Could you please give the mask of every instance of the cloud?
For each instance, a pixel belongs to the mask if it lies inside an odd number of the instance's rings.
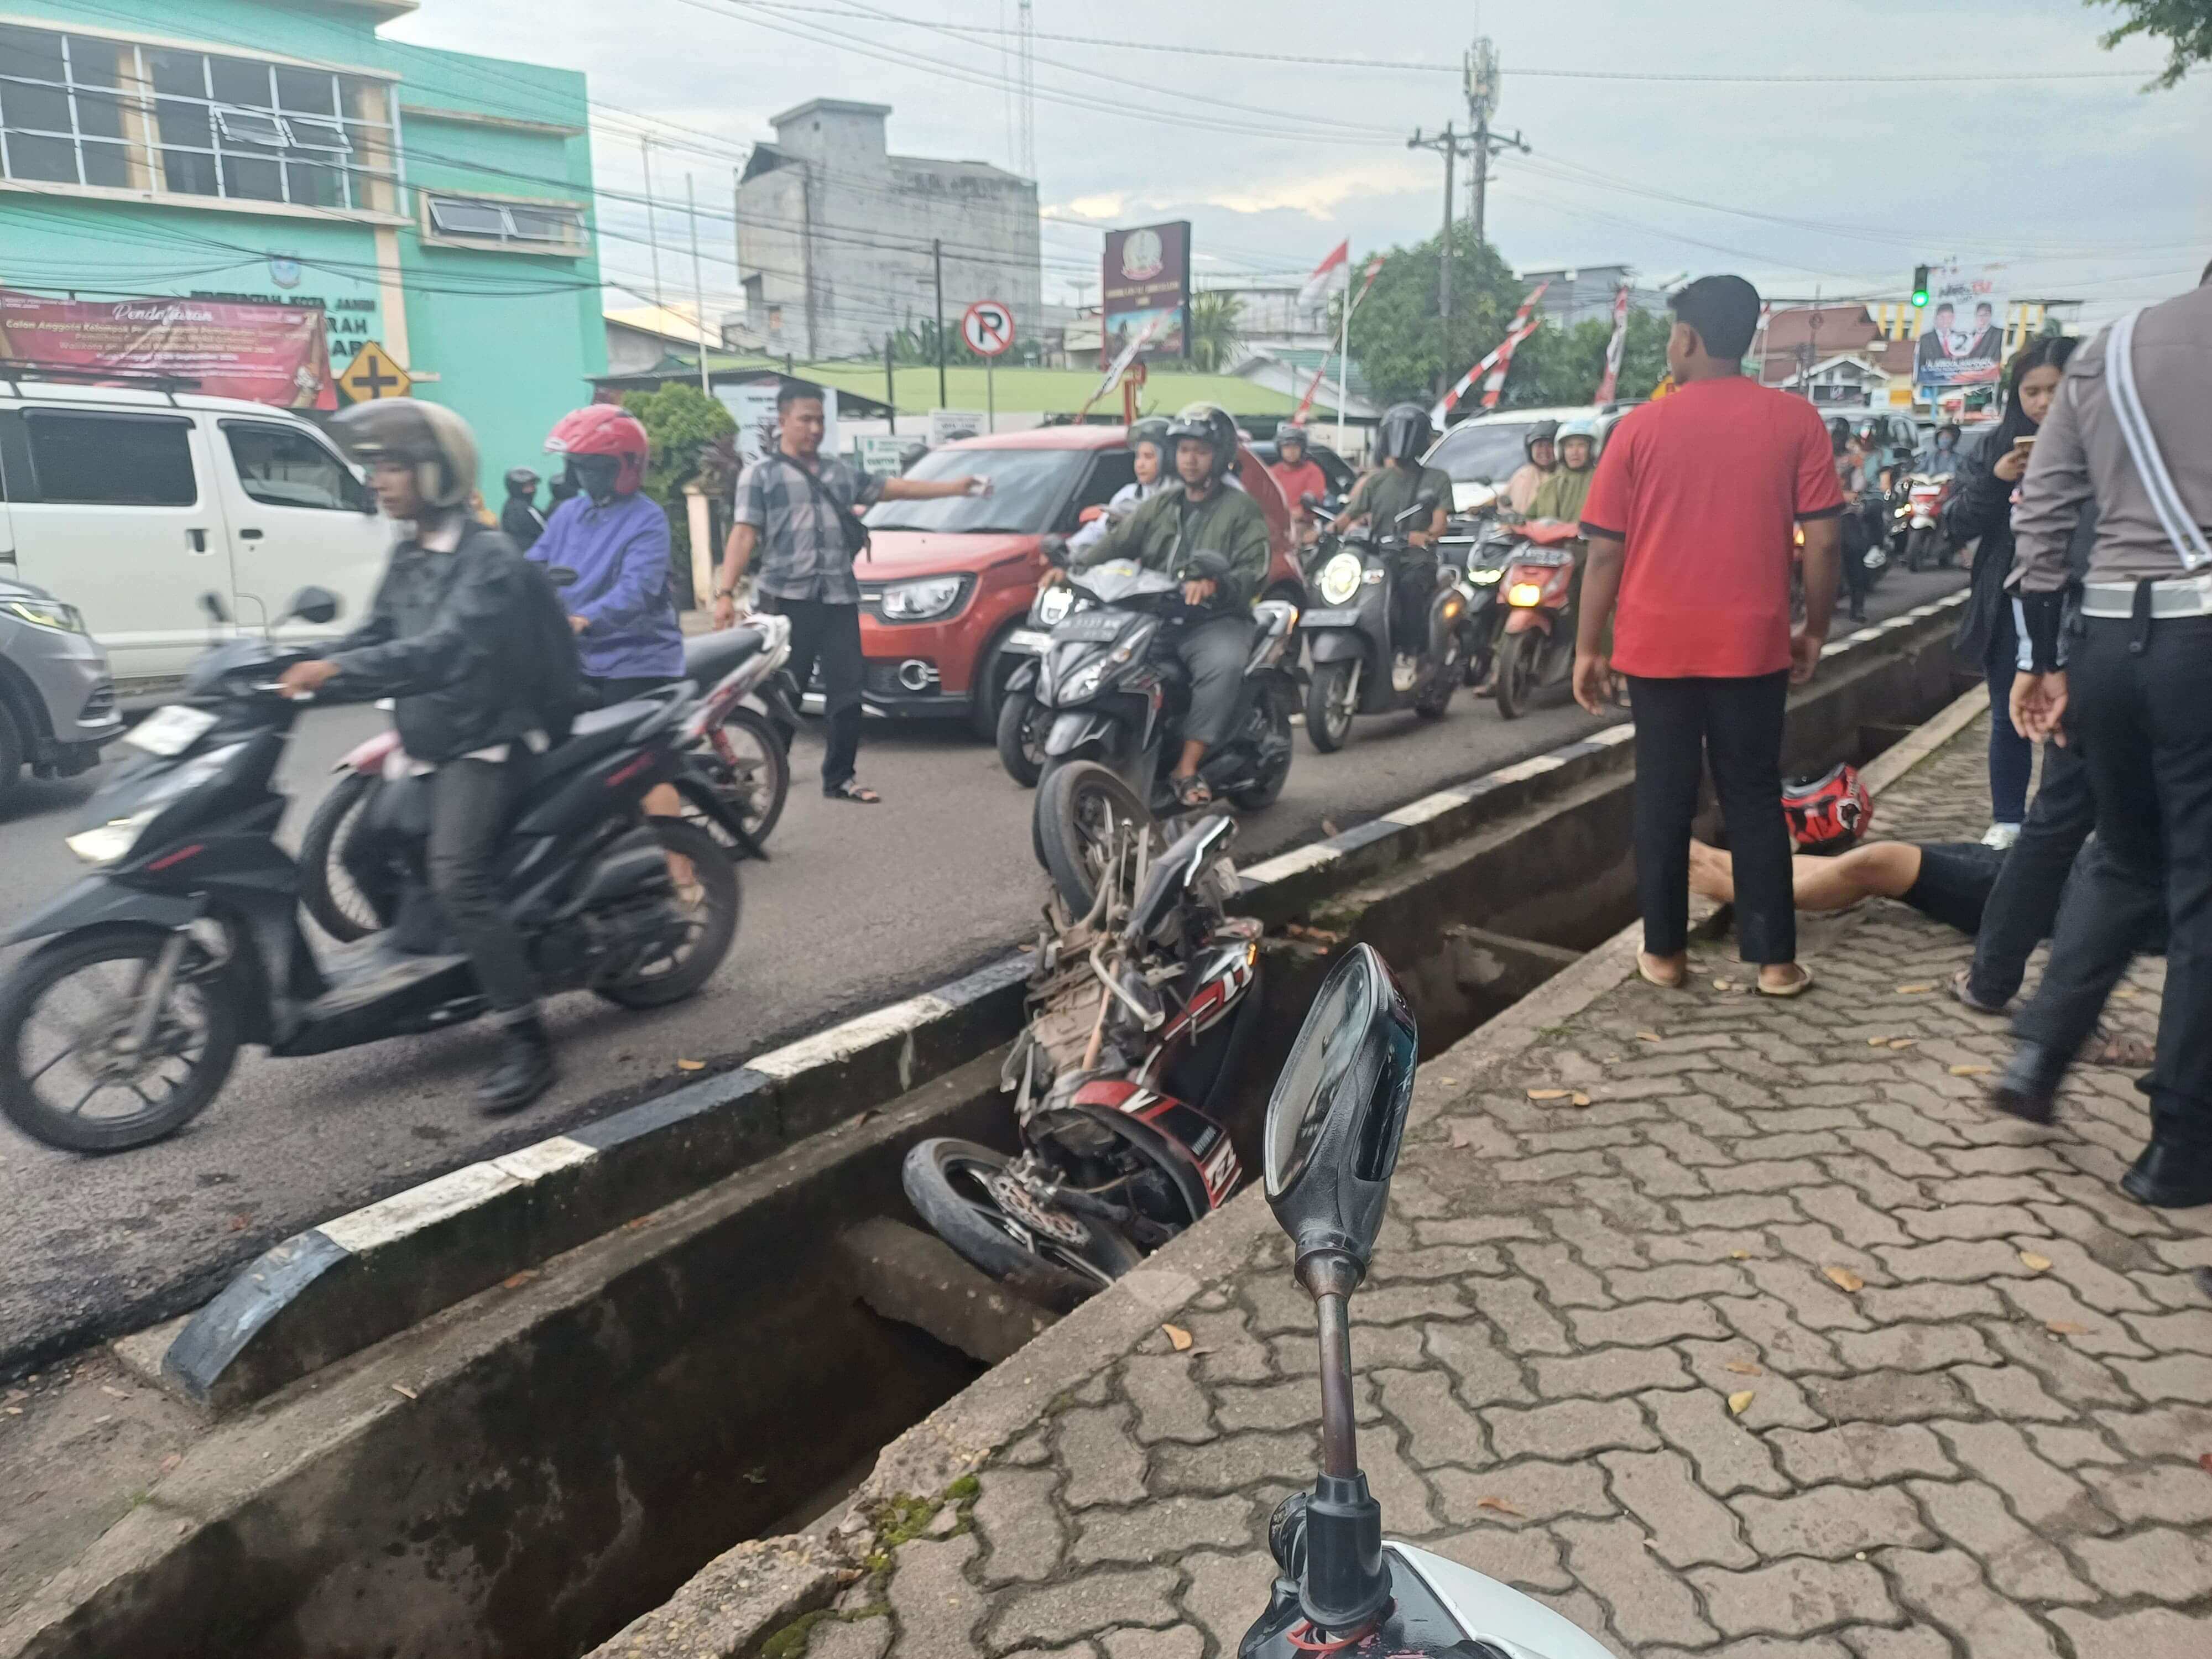
[[[1347,165],[1313,173],[1294,173],[1265,179],[1255,186],[1231,188],[1198,198],[1205,204],[1243,215],[1289,210],[1320,221],[1332,219],[1339,208],[1357,198],[1399,196],[1428,187],[1426,171],[1409,158],[1393,158],[1388,161]]]
[[[1125,194],[1118,191],[1098,193],[1079,197],[1062,204],[1048,208],[1048,211],[1066,213],[1083,218],[1109,221],[1121,218],[1127,210],[1128,199]]]

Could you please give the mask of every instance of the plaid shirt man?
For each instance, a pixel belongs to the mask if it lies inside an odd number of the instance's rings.
[[[858,605],[861,594],[836,514],[875,503],[883,494],[884,480],[849,462],[827,454],[817,459],[818,492],[811,486],[801,464],[777,449],[746,466],[736,490],[734,523],[754,527],[760,538],[755,574],[757,592],[782,599]]]

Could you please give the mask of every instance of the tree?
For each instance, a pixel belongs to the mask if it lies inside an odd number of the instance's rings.
[[[688,584],[690,564],[689,514],[682,488],[699,475],[705,453],[720,440],[734,436],[737,423],[726,407],[688,381],[671,381],[653,391],[624,393],[621,405],[645,426],[653,451],[641,489],[665,509],[670,523],[672,559],[680,582]]]
[[[1602,377],[1606,349],[1611,336],[1610,319],[1589,319],[1569,330],[1544,325],[1517,347],[1501,402],[1505,405],[1524,407],[1591,403]],[[1615,397],[1625,400],[1645,398],[1666,368],[1665,349],[1669,326],[1666,320],[1633,309],[1629,313],[1621,366],[1617,379]]]
[[[1243,355],[1241,321],[1243,301],[1237,295],[1218,291],[1206,291],[1191,295],[1188,323],[1188,354],[1194,367],[1205,373],[1224,373],[1234,366]]]
[[[1456,240],[1453,264],[1453,317],[1448,331],[1438,316],[1440,238],[1390,250],[1370,293],[1352,317],[1352,352],[1373,396],[1383,404],[1401,400],[1428,401],[1498,343],[1525,291],[1493,247],[1469,250],[1463,234]]]
[[[2086,0],[2087,3],[2114,6],[2126,15],[2126,21],[2101,37],[2100,44],[2108,50],[2136,35],[2162,38],[2169,44],[2169,57],[2165,69],[2151,85],[2170,89],[2196,65],[2212,58],[2212,0]]]

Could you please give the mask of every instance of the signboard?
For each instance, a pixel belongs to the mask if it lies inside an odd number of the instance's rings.
[[[930,447],[934,448],[956,441],[978,436],[985,433],[989,424],[988,411],[941,409],[930,410],[927,440]]]
[[[398,366],[377,341],[363,342],[349,365],[337,378],[337,384],[353,404],[409,396],[412,382],[407,373]]]
[[[2000,288],[2000,267],[1946,265],[1930,269],[1929,306],[1921,312],[1915,351],[1914,380],[1923,387],[1946,387],[1996,384],[2001,375],[2008,304]]]
[[[857,459],[862,469],[877,477],[888,477],[901,474],[903,453],[917,441],[895,434],[872,434],[860,436],[857,441]]]
[[[1188,221],[1107,232],[1103,269],[1101,366],[1114,361],[1130,343],[1151,330],[1151,340],[1141,350],[1146,358],[1188,357],[1191,238]]]
[[[165,375],[193,381],[199,392],[291,408],[337,409],[323,313],[319,307],[246,304],[192,298],[150,297],[118,301],[76,301],[0,289],[0,360],[125,376]]]
[[[776,448],[779,441],[776,404],[781,382],[774,379],[717,386],[714,388],[715,397],[729,410],[737,426],[735,442],[741,459],[749,465]],[[836,392],[825,389],[823,400],[825,428],[821,450],[825,454],[839,453]]]
[[[989,360],[1006,351],[1014,342],[1015,326],[1012,308],[997,300],[981,300],[969,305],[963,316],[962,325],[963,336],[970,350]]]

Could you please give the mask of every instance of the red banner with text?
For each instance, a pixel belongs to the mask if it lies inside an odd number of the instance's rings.
[[[291,408],[337,409],[322,308],[160,297],[106,301],[70,301],[0,289],[0,362],[72,371],[92,379],[112,374],[118,385],[155,375],[191,382],[192,391]]]

